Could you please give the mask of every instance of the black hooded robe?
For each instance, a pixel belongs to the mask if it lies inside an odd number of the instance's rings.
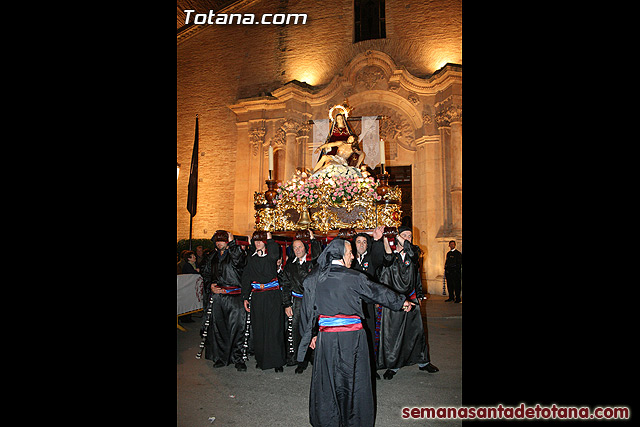
[[[292,336],[293,352],[287,352],[287,365],[290,366],[297,364],[297,351],[301,338],[299,330],[300,318],[300,310],[302,303],[302,298],[296,295],[304,295],[303,281],[317,264],[317,259],[322,250],[320,243],[315,239],[311,239],[310,243],[305,245],[311,257],[310,261],[304,261],[301,265],[294,256],[287,262],[280,277],[282,285],[283,307],[292,307],[293,314],[291,323],[292,331]],[[307,362],[301,362],[301,366],[307,366]]]
[[[322,331],[318,332],[315,350],[309,401],[309,410],[310,422],[313,426],[374,426],[375,414],[367,338],[364,328],[358,330],[335,332]],[[330,316],[343,315],[363,317],[361,300],[381,304],[394,310],[400,310],[406,298],[369,280],[365,275],[340,265],[331,265],[331,260],[341,258],[345,240],[335,238],[319,258],[319,267],[310,274],[304,282],[305,291],[301,313],[301,331],[302,339],[298,352],[298,361],[304,360],[314,324],[319,315]]]
[[[280,246],[272,239],[268,239],[266,245],[267,256],[261,257],[256,254],[249,256],[242,277],[242,300],[248,300],[250,295],[251,324],[253,339],[254,354],[259,369],[281,368],[285,363],[284,324],[284,309],[282,305],[282,294],[280,288],[276,289],[253,292],[251,284],[255,282],[262,284],[267,284],[277,278],[277,261],[280,256]]]
[[[220,288],[225,289],[226,294],[215,294],[213,298],[212,317],[205,342],[205,358],[214,362],[222,362],[225,366],[231,363],[238,363],[243,362],[243,355],[242,348],[246,314],[240,292],[240,280],[246,257],[245,253],[235,241],[231,241],[221,255],[218,249],[211,253],[204,263],[202,273],[207,305],[211,292],[210,285],[215,282]]]
[[[418,363],[423,364],[429,362],[428,350],[419,306],[417,305],[409,312],[395,312],[381,306],[379,342],[377,350],[377,369],[396,369]],[[405,255],[404,261],[399,253],[385,254],[383,265],[379,273],[379,281],[392,290],[402,294],[414,303],[423,298],[422,284],[419,272],[419,259],[420,249],[406,240],[404,246]]]
[[[385,252],[382,238],[375,240],[366,233],[358,233],[353,240],[353,253],[355,258],[352,263],[351,268],[364,274],[373,281],[377,281],[377,271],[383,262],[383,257]],[[367,338],[370,346],[370,359],[372,370],[374,373],[376,369],[375,343],[376,341],[376,305],[362,301],[364,316],[364,320],[363,325],[367,334]],[[358,254],[355,248],[355,241],[358,236],[364,236],[367,240],[367,250],[365,255],[361,258]]]

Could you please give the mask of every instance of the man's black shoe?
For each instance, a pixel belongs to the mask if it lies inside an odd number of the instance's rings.
[[[376,380],[380,380],[381,379],[380,375],[376,372],[375,377],[376,375]]]
[[[244,362],[240,362],[235,364],[235,368],[240,372],[247,371],[247,367],[245,363]]]
[[[425,370],[430,373],[434,373],[439,371],[439,369],[434,365],[430,363],[423,367],[419,367],[419,370],[425,371]]]
[[[391,380],[395,374],[395,372],[389,369],[383,374],[383,378],[389,380]]]
[[[225,363],[219,360],[215,362],[213,366],[214,368],[218,368],[226,366]]]
[[[295,373],[298,374],[302,374],[304,372],[305,368],[301,366],[297,366],[295,370]]]
[[[457,299],[453,302],[456,303],[461,303],[461,300],[459,299]]]
[[[448,298],[450,299],[446,299],[445,302],[450,302],[455,300],[452,298]]]
[[[275,368],[275,372],[277,373],[279,372],[283,372],[283,367],[277,367],[279,368]]]

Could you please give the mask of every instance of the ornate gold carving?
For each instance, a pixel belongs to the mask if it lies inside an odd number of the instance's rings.
[[[394,201],[400,202],[401,200],[401,195],[402,191],[400,187],[395,186],[393,187],[389,187],[389,189],[383,197],[383,201],[390,202],[396,202]]]
[[[323,207],[318,211],[312,214],[312,218],[313,220],[312,225],[315,225],[315,227],[311,227],[325,233],[329,230],[333,228],[332,224],[338,224],[338,218],[336,214]]]
[[[402,212],[399,204],[392,203],[394,204],[379,204],[377,207],[377,223],[380,225],[390,226],[394,226],[399,227],[401,224],[401,216]]]
[[[254,205],[261,205],[266,204],[266,200],[263,192],[254,192]]]
[[[322,232],[344,228],[371,229],[379,225],[392,226],[400,226],[400,213],[401,191],[399,187],[389,187],[389,191],[381,198],[375,191],[378,184],[365,173],[361,176],[347,174],[340,168],[329,167],[320,175],[307,178],[298,171],[292,180],[286,182],[278,189],[273,210],[265,206],[266,200],[261,193],[254,193],[256,229],[268,231],[294,231],[308,228]],[[307,222],[308,214],[310,214],[310,223]],[[305,218],[304,222],[299,220]]]

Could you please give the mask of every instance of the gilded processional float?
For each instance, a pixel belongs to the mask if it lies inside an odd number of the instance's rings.
[[[266,181],[267,191],[254,193],[255,229],[272,232],[277,235],[293,235],[297,231],[309,229],[326,236],[336,234],[339,229],[351,236],[356,230],[369,231],[378,226],[397,227],[401,226],[401,188],[388,185],[389,174],[385,170],[384,141],[378,138],[378,120],[384,120],[385,116],[361,117],[349,118],[350,108],[344,105],[336,105],[329,110],[329,119],[309,121],[314,124],[314,133],[327,129],[325,142],[314,151],[315,156],[319,151],[319,158],[313,170],[298,168],[292,178],[282,183],[272,179],[273,163],[273,150],[269,149],[269,177]],[[361,134],[357,136],[348,122],[359,119],[362,123]],[[367,166],[373,168],[380,164],[382,172],[374,178],[367,170]]]

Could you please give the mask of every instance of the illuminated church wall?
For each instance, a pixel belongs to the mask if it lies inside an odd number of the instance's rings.
[[[442,286],[441,277],[447,238],[457,238],[461,247],[461,111],[461,66],[443,66],[447,63],[461,64],[461,1],[432,1],[386,2],[386,38],[353,43],[353,1],[289,1],[286,9],[273,2],[240,2],[230,13],[308,13],[306,25],[204,25],[179,38],[177,48],[177,158],[182,166],[177,189],[177,238],[187,238],[189,231],[189,214],[186,209],[188,172],[194,137],[195,115],[199,114],[200,138],[198,213],[193,219],[193,238],[210,238],[217,228],[244,234],[253,232],[253,192],[265,190],[267,145],[275,145],[277,179],[284,179],[297,166],[311,167],[311,133],[302,126],[309,118],[327,118],[328,107],[347,98],[356,115],[389,114],[393,119],[381,125],[389,136],[388,165],[412,165],[414,241],[426,252],[423,273],[431,293]],[[287,83],[294,80],[307,84]]]

